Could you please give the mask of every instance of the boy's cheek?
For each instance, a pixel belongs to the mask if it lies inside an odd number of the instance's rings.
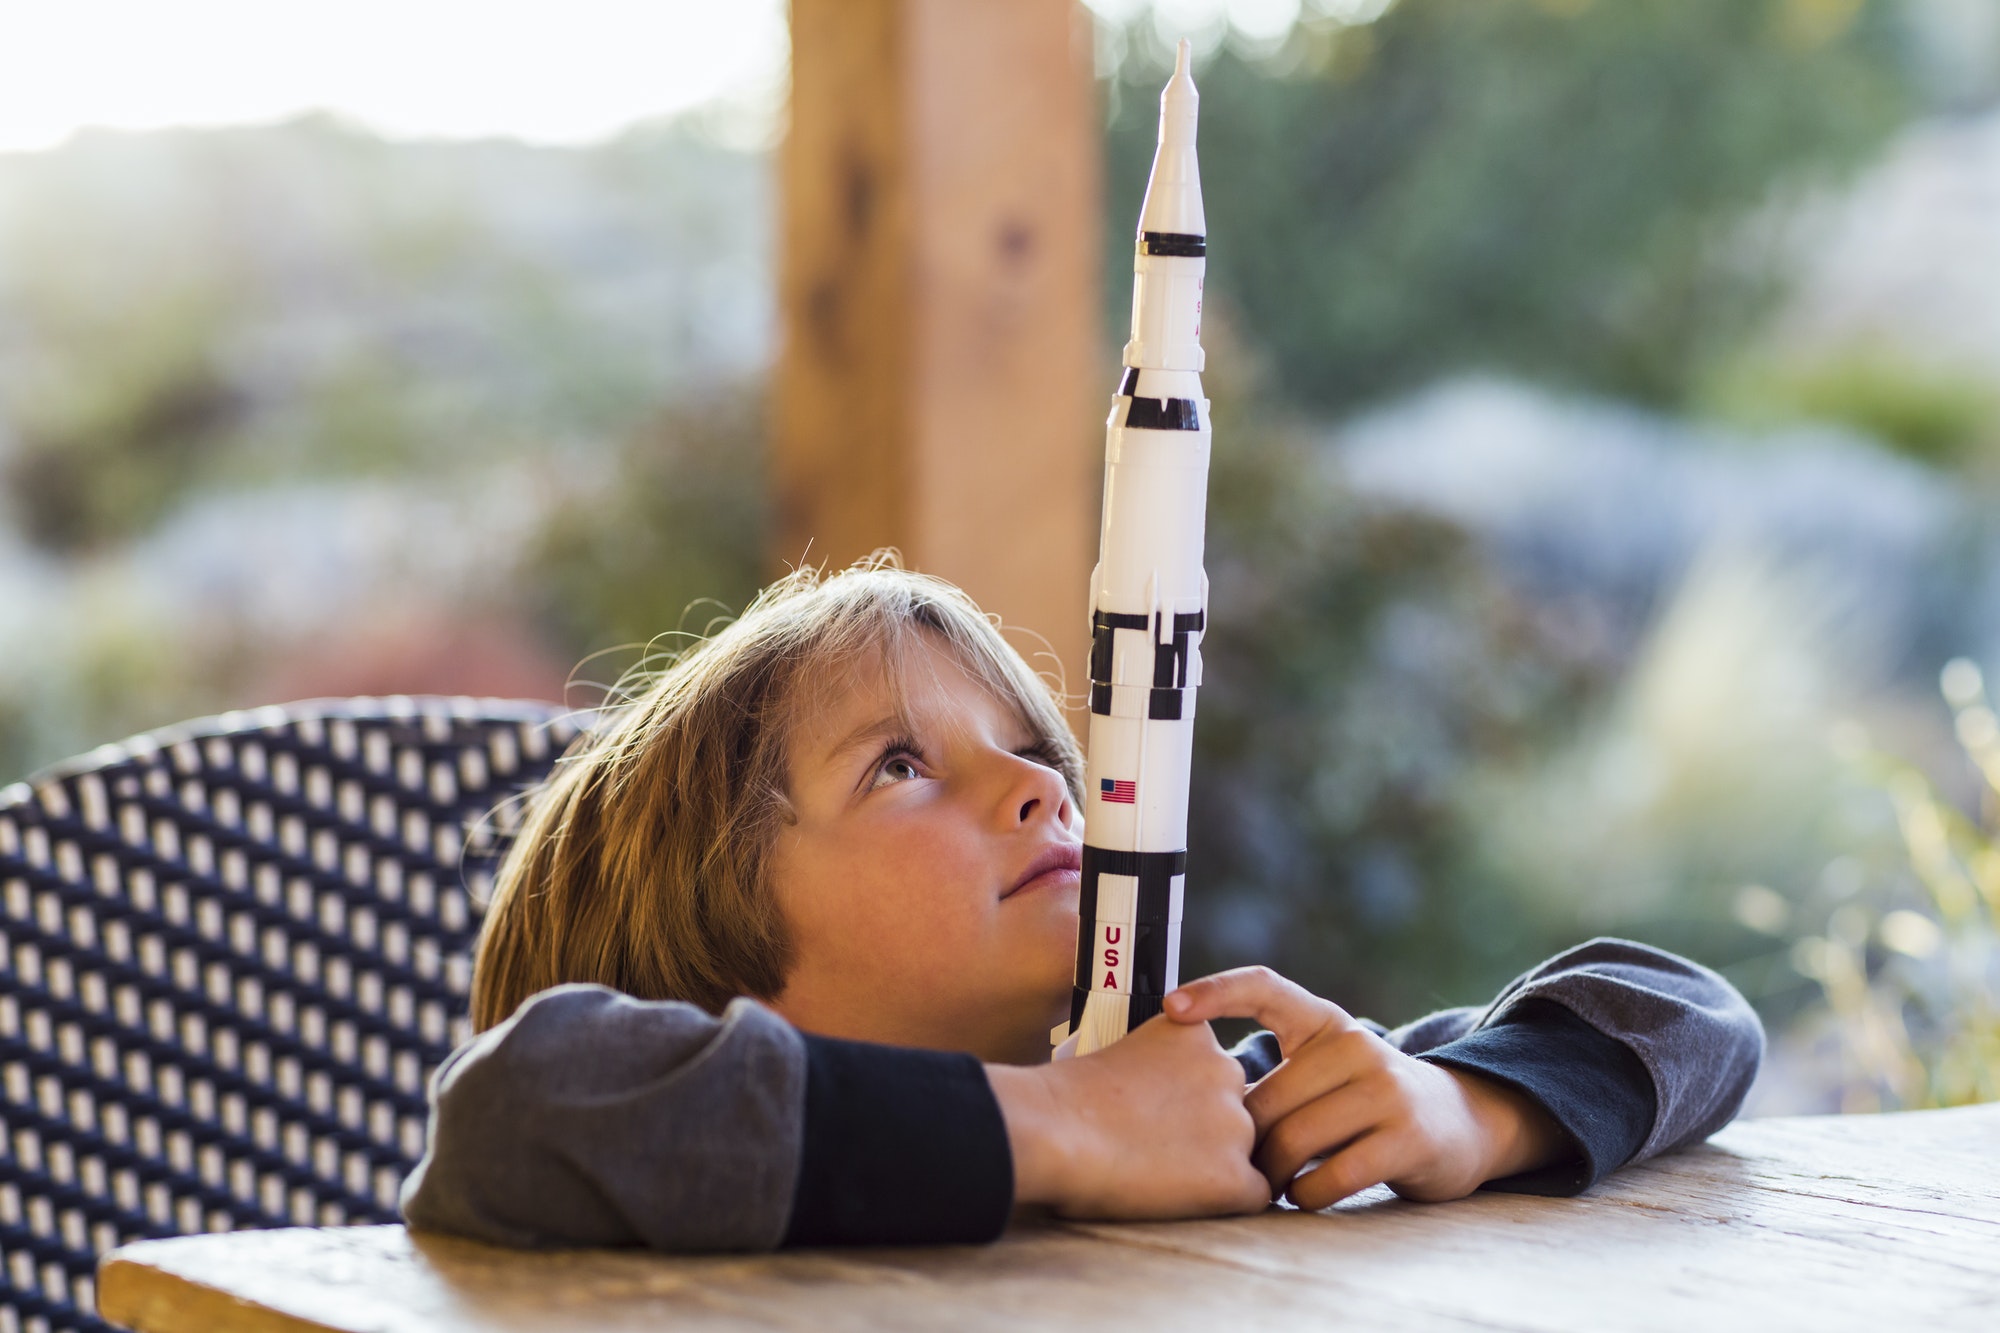
[[[1072,891],[1053,896],[1033,914],[1023,913],[1022,930],[1025,946],[1022,956],[1022,967],[1039,975],[1048,970],[1060,975],[1067,984],[1074,970],[1078,927],[1078,895]]]

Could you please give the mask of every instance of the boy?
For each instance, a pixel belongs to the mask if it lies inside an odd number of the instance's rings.
[[[1077,926],[1080,757],[1050,692],[962,593],[943,582],[872,561],[823,581],[803,570],[769,589],[740,620],[690,652],[581,745],[540,793],[499,878],[474,974],[475,1038],[438,1071],[429,1151],[403,1192],[409,1222],[515,1245],[641,1243],[672,1250],[991,1240],[1021,1203],[1082,1217],[1166,1217],[1257,1211],[1279,1196],[1316,1209],[1380,1181],[1417,1200],[1455,1199],[1483,1185],[1551,1193],[1578,1192],[1621,1164],[1708,1136],[1734,1116],[1761,1059],[1762,1028],[1736,991],[1705,968],[1636,944],[1596,940],[1533,969],[1482,1010],[1449,1010],[1388,1033],[1262,969],[1241,969],[1182,986],[1160,1017],[1092,1057],[1046,1063],[1046,1032],[1067,1011]],[[1225,1054],[1206,1025],[1224,1015],[1256,1018],[1268,1029]]]

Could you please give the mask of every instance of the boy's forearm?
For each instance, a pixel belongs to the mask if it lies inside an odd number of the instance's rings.
[[[1016,1192],[1008,1125],[987,1068],[970,1055],[873,1044],[802,1034],[808,1060],[797,1183],[784,1245],[981,1243],[997,1238],[1006,1227]]]
[[[568,986],[533,997],[513,1018],[454,1053],[433,1083],[429,1150],[403,1188],[402,1209],[410,1224],[513,1246],[643,1244],[669,1250],[768,1249],[783,1240],[798,1179],[807,1063],[799,1035],[769,1011],[742,1001],[719,1020],[690,1005],[645,1003],[597,986]]]
[[[1557,1004],[1626,1049],[1646,1072],[1656,1098],[1654,1119],[1630,1160],[1640,1160],[1707,1137],[1735,1118],[1763,1059],[1764,1033],[1756,1014],[1734,987],[1716,973],[1680,956],[1627,941],[1599,938],[1559,956],[1521,980],[1516,998],[1500,1005],[1502,1012],[1531,997]]]
[[[1516,979],[1485,1010],[1446,1011],[1388,1034],[1404,1050],[1454,1069],[1488,1078],[1531,1096],[1561,1126],[1569,1147],[1561,1162],[1507,1181],[1506,1188],[1548,1193],[1577,1193],[1617,1167],[1705,1137],[1733,1118],[1758,1068],[1762,1050],[1762,1026],[1739,994],[1714,972],[1670,953],[1622,940],[1598,939],[1563,953]]]
[[[404,1187],[402,1207],[410,1224],[513,1246],[642,1244],[671,1251],[762,1250],[782,1245],[989,1241],[1005,1227],[1012,1198],[1008,1137],[983,1068],[969,1056],[871,1046],[802,1034],[762,1006],[739,1000],[721,1020],[687,1004],[639,1001],[599,987],[571,986],[537,995],[511,1020],[457,1051],[435,1082],[429,1151]]]

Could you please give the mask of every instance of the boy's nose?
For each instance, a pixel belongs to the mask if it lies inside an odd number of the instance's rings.
[[[1018,806],[1014,822],[1023,826],[1044,813],[1044,805],[1058,826],[1066,826],[1069,821],[1070,794],[1063,774],[1045,765],[1029,760],[1020,760],[1029,771],[1024,774],[1017,795]]]

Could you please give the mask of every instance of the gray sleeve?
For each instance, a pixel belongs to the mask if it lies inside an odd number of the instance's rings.
[[[1438,1011],[1390,1031],[1380,1032],[1390,1043],[1406,1054],[1419,1055],[1464,1036],[1476,1028],[1484,1011],[1475,1005]]]
[[[1761,1063],[1765,1038],[1759,1019],[1736,989],[1713,971],[1676,955],[1629,941],[1600,937],[1561,954],[1516,978],[1487,1007],[1445,1010],[1386,1034],[1405,1053],[1418,1054],[1505,1021],[1511,1008],[1529,999],[1558,1003],[1599,1032],[1623,1045],[1637,1057],[1652,1082],[1657,1108],[1652,1128],[1631,1160],[1636,1161],[1709,1136],[1727,1124],[1738,1112]]]
[[[689,1004],[639,1001],[597,985],[564,985],[530,998],[513,1017],[456,1051],[434,1077],[427,1153],[403,1187],[401,1206],[408,1224],[513,1246],[639,1244],[679,1251],[772,1249],[784,1239],[799,1174],[805,1116],[806,1048],[798,1032],[755,1001],[738,999],[718,1019]]]

